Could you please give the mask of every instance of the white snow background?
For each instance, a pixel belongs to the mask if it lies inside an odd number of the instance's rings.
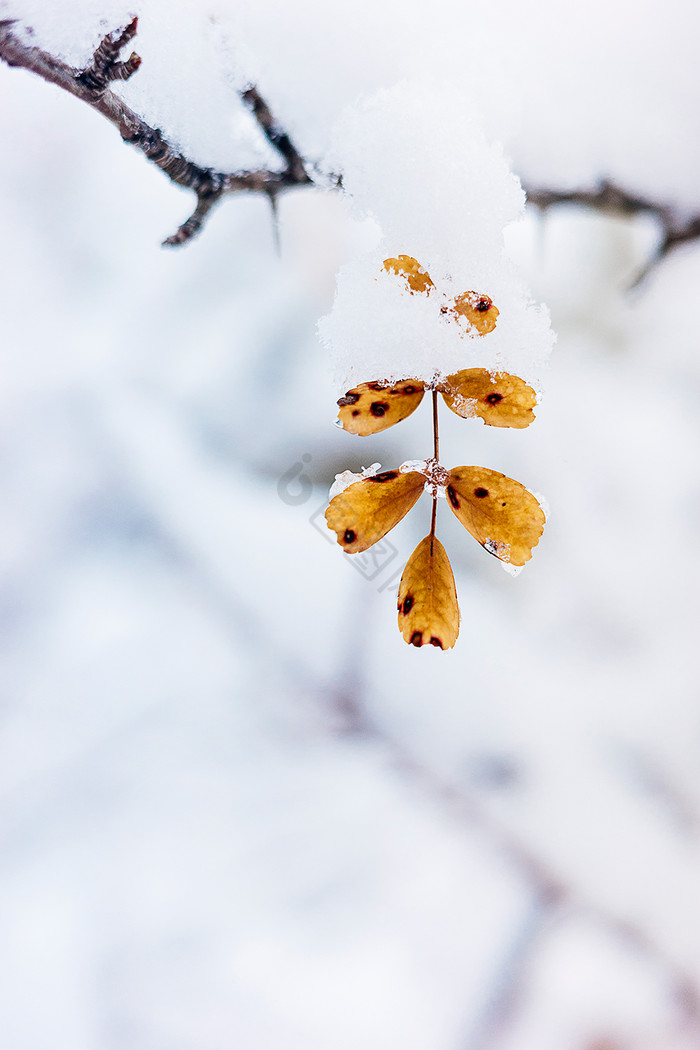
[[[345,558],[321,522],[328,489],[338,471],[425,457],[431,449],[428,407],[376,439],[357,439],[334,428],[336,390],[316,322],[331,309],[339,269],[376,244],[377,227],[334,191],[296,190],[280,200],[281,255],[276,255],[268,203],[243,194],[221,204],[198,240],[176,252],[160,248],[194,203],[87,107],[27,73],[0,66],[0,251],[1,255],[0,514],[0,1050],[689,1050],[700,1046],[700,696],[698,666],[700,554],[698,244],[675,251],[632,294],[626,290],[660,236],[652,220],[617,220],[567,206],[508,228],[507,249],[536,302],[547,302],[557,336],[534,426],[504,432],[442,413],[442,460],[498,468],[547,498],[550,523],[524,574],[511,580],[440,506],[438,529],[454,566],[463,622],[455,651],[408,648],[396,629],[395,592],[402,565],[429,525],[425,500],[390,534],[385,563]],[[473,98],[490,141],[500,142],[519,177],[560,189],[607,178],[690,211],[699,209],[697,14],[690,3],[491,4],[242,0],[4,0],[0,14],[33,26],[37,43],[81,65],[104,33],[138,13],[141,69],[120,91],[199,163],[231,169],[277,162],[235,92],[252,79],[306,156],[323,165],[343,124],[376,93],[419,78]]]

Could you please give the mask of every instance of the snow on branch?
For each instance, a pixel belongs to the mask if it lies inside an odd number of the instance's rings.
[[[194,164],[168,142],[159,129],[150,126],[110,89],[110,84],[129,79],[141,65],[141,58],[134,52],[124,61],[120,56],[137,32],[138,20],[135,16],[126,27],[106,35],[95,51],[89,66],[81,70],[75,69],[49,53],[29,45],[12,30],[17,20],[0,20],[0,58],[9,66],[27,69],[85,102],[116,126],[124,140],[139,149],[175,183],[194,192],[198,200],[192,214],[164,244],[174,246],[186,243],[201,230],[213,207],[227,194],[245,191],[260,192],[269,197],[273,206],[279,193],[294,186],[310,185],[314,182],[307,172],[307,163],[295,147],[288,133],[277,124],[267,104],[253,84],[241,91],[241,98],[250,109],[268,141],[284,161],[283,170],[260,169],[234,172],[224,172]],[[525,186],[528,202],[543,210],[562,203],[572,203],[619,215],[651,214],[658,220],[662,235],[658,247],[637,280],[643,279],[656,264],[678,245],[700,238],[700,214],[682,215],[670,205],[637,195],[608,180],[602,180],[596,187],[562,190],[531,186]],[[340,186],[340,177],[333,182]]]
[[[274,202],[279,193],[290,187],[311,184],[304,162],[287,133],[277,125],[267,105],[253,85],[241,93],[268,140],[286,163],[281,172],[264,169],[233,172],[222,172],[197,165],[178,152],[164,137],[159,129],[151,127],[110,89],[110,82],[129,79],[142,63],[140,57],[134,52],[124,62],[120,58],[122,50],[136,36],[138,20],[135,16],[125,28],[106,35],[94,53],[91,64],[83,70],[75,69],[43,50],[27,45],[13,31],[15,20],[0,20],[0,56],[9,66],[27,69],[85,102],[116,126],[124,140],[139,149],[175,183],[194,192],[198,200],[192,214],[163,245],[172,246],[184,244],[199,232],[213,207],[227,194],[243,191],[263,192]]]

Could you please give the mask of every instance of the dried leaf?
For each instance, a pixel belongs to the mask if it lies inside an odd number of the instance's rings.
[[[362,436],[378,433],[408,417],[419,406],[424,394],[424,383],[416,380],[405,380],[392,385],[375,382],[361,384],[349,391],[338,401],[339,411],[338,417],[343,429],[350,433]]]
[[[365,550],[377,542],[399,522],[415,504],[423,491],[425,480],[424,475],[417,472],[401,473],[397,470],[389,470],[354,483],[332,499],[325,514],[328,527],[336,533],[338,542],[347,553],[358,553]]]
[[[532,410],[538,400],[535,391],[519,377],[503,373],[496,373],[494,377],[485,369],[476,368],[463,370],[447,377],[438,387],[448,407],[457,414],[465,418],[480,417],[488,426],[524,428],[534,421],[535,416]]]
[[[495,327],[499,312],[489,296],[472,291],[467,291],[454,299],[452,310],[459,317],[464,317],[478,332],[480,336],[490,333]]]
[[[477,466],[461,466],[450,471],[446,491],[449,505],[462,524],[487,551],[502,560],[515,566],[523,566],[531,557],[532,548],[537,545],[543,531],[545,516],[536,498],[521,484],[498,472]]]
[[[401,579],[398,598],[398,625],[405,641],[416,646],[430,644],[444,649],[453,647],[459,634],[459,613],[454,579],[449,560],[443,546],[435,536],[428,535],[419,544],[409,559]]]
[[[411,294],[415,292],[428,292],[435,285],[426,270],[419,264],[417,260],[407,255],[399,255],[398,258],[389,258],[383,261],[384,269],[404,277],[408,284]]]

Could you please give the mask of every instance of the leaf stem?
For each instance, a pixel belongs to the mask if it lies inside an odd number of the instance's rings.
[[[434,451],[434,466],[437,467],[439,460],[439,448],[438,417],[437,390],[433,388],[432,395],[433,429]],[[431,539],[430,550],[431,558],[433,554],[433,541],[435,536],[437,505],[437,485],[434,480],[433,487],[433,500],[430,535]]]
[[[438,405],[437,401],[438,393],[436,389],[432,389],[433,423],[434,451],[434,458],[437,466],[439,459],[438,419],[437,412]]]

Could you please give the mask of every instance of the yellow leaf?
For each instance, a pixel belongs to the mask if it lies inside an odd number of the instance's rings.
[[[434,287],[434,283],[425,269],[419,264],[417,260],[407,255],[399,255],[398,258],[389,258],[383,261],[384,269],[388,272],[392,272],[405,278],[411,292],[429,292],[430,288]]]
[[[459,613],[454,579],[449,560],[443,546],[435,536],[428,535],[419,544],[409,559],[401,579],[398,598],[398,625],[405,641],[416,646],[430,644],[444,649],[453,647],[459,634]]]
[[[485,369],[466,369],[449,376],[439,384],[439,389],[450,410],[463,417],[479,417],[488,425],[502,427],[525,428],[535,419],[533,409],[537,400],[535,391],[519,377],[503,373],[496,373],[494,377]]]
[[[468,291],[455,298],[452,309],[455,314],[464,318],[482,335],[490,333],[495,327],[499,312],[489,296],[472,291]]]
[[[450,471],[446,492],[449,505],[462,524],[487,551],[502,560],[515,566],[521,566],[531,558],[532,548],[537,545],[543,531],[545,516],[536,498],[521,484],[498,472],[477,466],[461,466]]]
[[[411,414],[419,406],[424,394],[424,383],[416,380],[405,380],[392,385],[380,382],[364,383],[350,390],[338,401],[339,411],[339,421],[347,432],[362,436],[377,433],[401,421]]]
[[[338,542],[347,553],[358,553],[365,550],[378,541],[400,521],[416,503],[424,488],[425,476],[417,472],[401,473],[397,470],[390,470],[355,482],[332,499],[325,513],[328,527],[336,533]]]

